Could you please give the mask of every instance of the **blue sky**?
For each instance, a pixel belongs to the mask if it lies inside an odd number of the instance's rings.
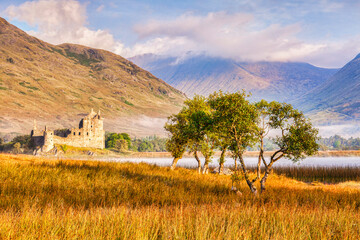
[[[129,0],[111,1],[99,0],[95,1],[71,0],[37,0],[33,1],[9,0],[1,0],[0,5],[1,16],[20,28],[41,39],[54,44],[66,42],[77,43],[108,50],[126,57],[149,53],[181,57],[190,52],[194,54],[206,54],[212,56],[230,58],[240,61],[301,61],[324,67],[340,67],[357,55],[360,51],[360,1],[316,0],[290,1],[272,0],[204,0],[160,1]]]

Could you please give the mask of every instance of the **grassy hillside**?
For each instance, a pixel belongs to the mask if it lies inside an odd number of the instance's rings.
[[[60,161],[42,159],[33,157],[6,155],[0,155],[0,239],[35,239],[39,238],[62,239],[70,238],[89,239],[357,239],[360,234],[360,194],[359,183],[327,185],[317,183],[307,184],[282,176],[273,175],[268,181],[268,191],[254,199],[244,183],[238,186],[242,195],[230,191],[231,181],[229,176],[209,175],[199,175],[194,170],[180,169],[175,171],[145,164],[115,163],[64,160]]]
[[[111,131],[130,131],[134,134],[138,134],[144,130],[143,134],[156,133],[156,126],[149,128],[152,122],[155,126],[157,119],[164,118],[180,109],[182,103],[185,98],[183,94],[156,77],[127,60],[110,52],[72,44],[52,45],[30,36],[24,32],[0,18],[0,113],[0,132],[30,132],[33,119],[37,119],[40,126],[47,125],[56,128],[76,126],[82,115],[89,112],[91,108],[100,109],[105,119],[105,129]]]

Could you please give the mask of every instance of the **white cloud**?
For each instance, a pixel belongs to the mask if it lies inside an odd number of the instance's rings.
[[[40,0],[36,1],[28,1],[18,6],[10,5],[4,12],[12,19],[17,19],[25,22],[32,26],[37,27],[37,30],[29,32],[31,34],[43,40],[54,44],[69,43],[75,43],[97,48],[100,48],[113,51],[116,45],[121,44],[114,40],[113,35],[104,30],[92,30],[86,27],[86,5],[74,0]]]
[[[337,67],[344,64],[353,57],[355,51],[360,51],[360,44],[356,39],[339,42],[307,42],[298,38],[298,34],[302,31],[301,24],[282,25],[276,24],[265,26],[263,22],[252,14],[240,13],[230,14],[226,12],[211,12],[204,16],[200,16],[189,13],[180,16],[172,20],[164,21],[151,20],[145,23],[134,26],[134,31],[139,37],[138,42],[131,46],[125,46],[122,42],[115,40],[111,33],[103,29],[93,30],[87,27],[86,5],[74,0],[38,0],[34,1],[28,1],[18,6],[11,5],[4,11],[10,18],[20,20],[33,26],[37,29],[28,33],[53,44],[70,43],[75,43],[108,50],[125,57],[131,57],[137,55],[149,53],[181,57],[186,56],[188,52],[206,54],[213,56],[229,58],[246,61],[302,61],[309,62],[318,66]],[[343,5],[339,3],[327,0],[322,0],[321,4],[329,7],[325,11],[334,11]],[[100,11],[104,10],[104,5],[100,5],[96,10]],[[341,54],[341,58],[333,57]]]
[[[183,15],[173,20],[167,21],[158,21],[152,20],[145,24],[135,26],[134,29],[139,35],[141,42],[137,43],[127,54],[136,55],[148,53],[161,54],[166,54],[174,56],[180,56],[189,51],[201,53],[244,61],[309,61],[319,66],[337,67],[342,64],[351,59],[354,49],[359,49],[360,45],[357,41],[345,42],[326,42],[312,43],[301,40],[296,36],[302,31],[301,24],[281,25],[275,24],[259,29],[257,20],[251,15],[242,13],[230,14],[223,12],[210,13],[205,16],[197,16],[190,14]],[[350,55],[347,60],[330,57],[330,54],[337,54],[341,52]],[[329,58],[324,59],[324,56],[329,56]],[[336,5],[333,8],[341,6]]]

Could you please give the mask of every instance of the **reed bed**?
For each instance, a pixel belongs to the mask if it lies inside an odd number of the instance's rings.
[[[66,160],[58,161],[24,156],[0,155],[0,239],[358,239],[360,235],[360,190],[356,187],[344,184],[324,185],[312,185],[276,174],[269,178],[266,192],[256,197],[251,194],[243,182],[237,186],[243,194],[236,194],[230,190],[231,181],[229,176],[210,175],[198,175],[195,170],[181,168],[173,172],[166,168],[147,164],[117,163]]]
[[[282,175],[302,181],[309,182],[317,181],[325,183],[338,183],[348,181],[360,181],[360,166],[331,166],[327,167],[317,166],[303,166],[299,167],[293,166],[286,166],[282,167],[275,167],[273,172],[279,175]]]

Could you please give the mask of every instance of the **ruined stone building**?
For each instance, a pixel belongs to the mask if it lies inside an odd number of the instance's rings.
[[[98,148],[103,149],[105,146],[105,132],[103,129],[103,119],[100,115],[100,110],[97,114],[92,109],[90,113],[82,119],[79,124],[79,128],[74,128],[70,129],[66,132],[62,132],[62,135],[49,129],[45,126],[45,130],[38,130],[36,125],[36,121],[34,121],[34,127],[31,133],[31,136],[35,146],[40,147],[43,152],[46,152],[54,148],[55,144],[62,145],[67,145],[77,147],[85,147]]]

